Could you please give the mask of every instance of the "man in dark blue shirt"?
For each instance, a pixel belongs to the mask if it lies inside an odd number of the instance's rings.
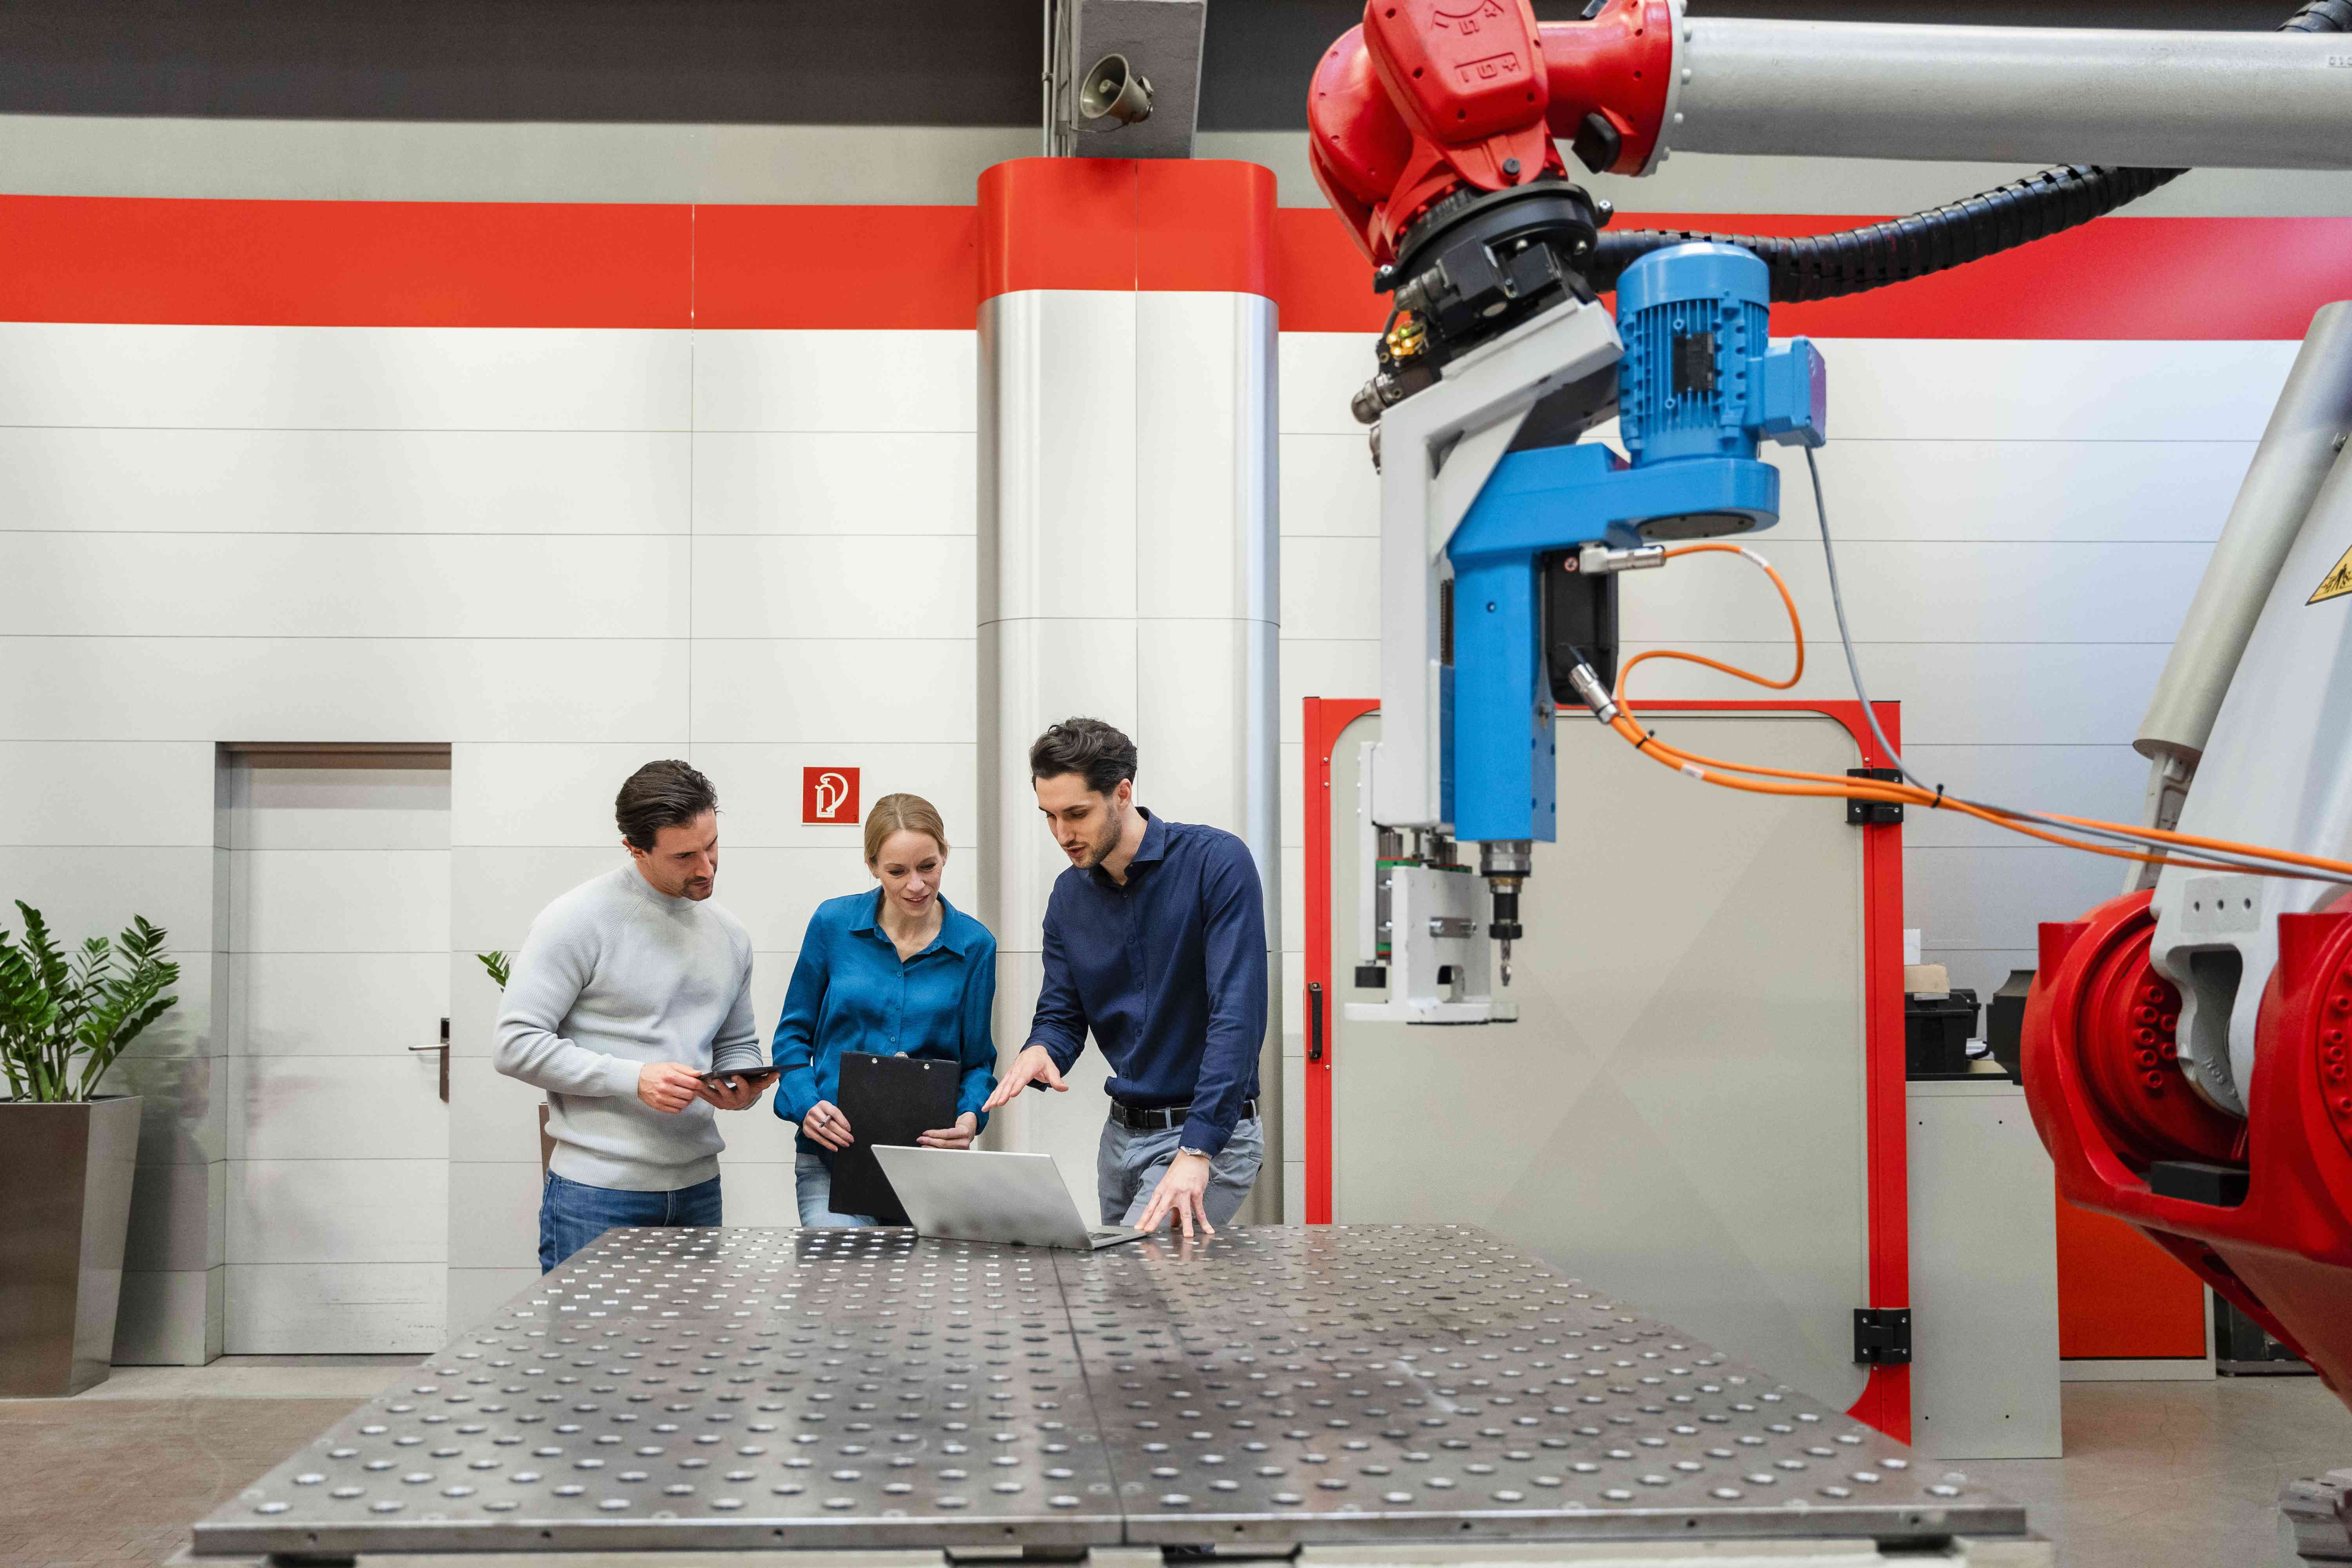
[[[1264,1155],[1256,1069],[1267,1016],[1267,961],[1262,884],[1248,847],[1230,832],[1158,818],[1132,803],[1138,752],[1127,735],[1099,720],[1074,719],[1050,728],[1031,749],[1036,802],[1072,866],[1055,880],[1043,923],[1043,985],[1028,1039],[986,1106],[993,1110],[1032,1083],[1061,1091],[1090,1030],[1115,1072],[1107,1088],[1113,1102],[1097,1155],[1102,1222],[1153,1229],[1172,1213],[1188,1237],[1230,1220],[1250,1192]]]

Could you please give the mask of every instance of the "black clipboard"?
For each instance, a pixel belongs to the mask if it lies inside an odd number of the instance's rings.
[[[922,1132],[954,1126],[961,1063],[935,1058],[845,1053],[841,1057],[836,1102],[854,1132],[850,1147],[832,1153],[831,1213],[869,1216],[883,1225],[904,1226],[910,1222],[870,1149],[874,1143],[914,1146]]]

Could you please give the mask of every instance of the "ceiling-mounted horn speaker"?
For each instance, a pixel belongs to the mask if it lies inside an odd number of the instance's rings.
[[[1131,125],[1146,120],[1151,112],[1152,89],[1149,80],[1133,70],[1124,54],[1108,53],[1087,71],[1078,100],[1079,111],[1087,121],[1097,122],[1108,120],[1120,125]],[[1097,124],[1091,128],[1102,131],[1110,127]]]

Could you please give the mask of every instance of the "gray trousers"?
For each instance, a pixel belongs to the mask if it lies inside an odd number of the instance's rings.
[[[1132,1226],[1141,1215],[1182,1143],[1182,1127],[1135,1131],[1114,1120],[1106,1121],[1097,1149],[1097,1181],[1102,1225]],[[1210,1182],[1202,1204],[1211,1225],[1221,1228],[1230,1223],[1253,1188],[1264,1157],[1263,1128],[1258,1118],[1241,1121],[1224,1147],[1213,1158]]]

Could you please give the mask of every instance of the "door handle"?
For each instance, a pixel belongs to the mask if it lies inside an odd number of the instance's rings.
[[[450,1100],[450,1020],[446,1016],[439,1020],[439,1041],[437,1045],[404,1047],[411,1054],[438,1052],[438,1089],[439,1100],[446,1104]]]
[[[1309,1036],[1307,1059],[1310,1062],[1321,1062],[1325,1054],[1324,1031],[1324,989],[1320,982],[1309,981],[1307,985],[1309,1016]]]

